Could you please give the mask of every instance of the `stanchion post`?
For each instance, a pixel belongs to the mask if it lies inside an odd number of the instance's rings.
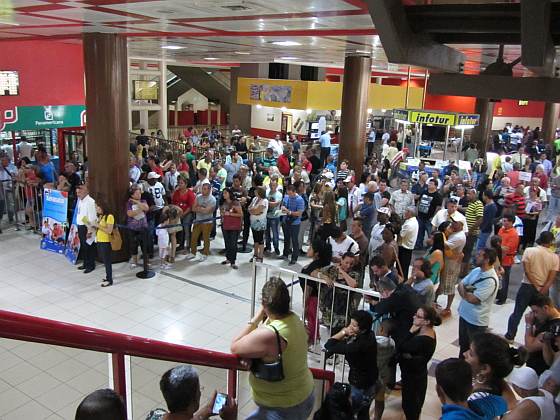
[[[136,277],[145,279],[154,277],[156,272],[149,270],[148,243],[149,239],[148,230],[150,228],[146,228],[143,232],[142,250],[143,256],[143,271],[136,273]]]

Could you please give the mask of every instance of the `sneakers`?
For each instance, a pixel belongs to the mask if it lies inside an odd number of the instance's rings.
[[[198,254],[191,260],[194,262],[201,262],[206,260],[208,258],[203,254]]]
[[[195,255],[190,252],[189,251],[186,255],[186,259],[189,260],[191,260],[195,258],[197,256]]]
[[[165,263],[163,264],[161,264],[160,267],[161,270],[167,270],[171,268],[172,266],[171,264]]]
[[[514,263],[517,264],[521,263],[521,258],[520,260],[519,256],[516,255],[514,259]]]

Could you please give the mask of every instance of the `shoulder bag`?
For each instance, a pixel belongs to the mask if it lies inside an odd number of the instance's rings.
[[[278,382],[284,379],[282,356],[282,351],[281,347],[280,336],[277,330],[274,326],[270,325],[270,326],[274,331],[276,335],[277,344],[278,348],[278,357],[276,361],[270,363],[266,363],[260,359],[253,359],[251,366],[251,371],[256,378],[266,381],[273,382]]]

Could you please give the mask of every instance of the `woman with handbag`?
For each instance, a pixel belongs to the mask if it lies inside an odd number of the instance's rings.
[[[254,254],[251,262],[254,258],[257,262],[263,262],[264,246],[264,236],[267,224],[268,201],[266,198],[266,192],[263,186],[255,187],[255,196],[249,205],[248,210],[250,217],[250,223],[253,237],[254,247]]]
[[[239,269],[236,264],[237,248],[237,241],[242,225],[243,212],[240,203],[235,197],[231,188],[227,186],[222,193],[222,203],[220,208],[220,212],[222,219],[222,228],[225,246],[226,259],[220,264],[225,265],[230,264],[232,269]]]
[[[247,419],[252,420],[264,420],[273,418],[280,420],[306,420],[310,415],[314,406],[313,378],[307,364],[307,345],[308,337],[303,323],[297,314],[290,311],[290,296],[288,288],[280,277],[271,277],[262,288],[262,307],[241,332],[232,342],[230,351],[240,357],[251,360],[251,372],[249,381],[257,408]]]
[[[114,216],[109,212],[108,207],[104,200],[98,197],[96,199],[96,209],[98,217],[96,222],[92,223],[92,227],[97,228],[96,237],[97,246],[97,251],[103,262],[105,267],[106,277],[101,284],[101,287],[107,287],[113,285],[112,270],[112,259],[111,236],[115,223]]]

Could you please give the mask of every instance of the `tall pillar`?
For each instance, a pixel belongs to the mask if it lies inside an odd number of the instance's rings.
[[[230,107],[229,126],[233,128],[235,124],[242,130],[244,134],[250,134],[251,124],[251,105],[237,104],[237,89],[238,77],[259,78],[268,78],[268,63],[243,63],[238,67],[232,67],[230,74],[230,85],[231,89],[230,98]]]
[[[371,65],[371,57],[362,55],[352,55],[346,57],[345,61],[342,100],[340,133],[339,148],[339,162],[345,159],[349,161],[350,168],[354,169],[356,175],[356,179],[360,179],[362,172],[365,153],[365,146],[367,115],[368,91],[370,83]]]
[[[167,102],[167,68],[165,60],[160,61],[160,81],[159,96],[158,101],[161,106],[158,122],[159,127],[157,127],[163,131],[164,138],[168,138],[168,110],[169,108]]]
[[[492,127],[494,106],[495,103],[486,98],[477,98],[475,104],[475,113],[480,114],[480,120],[479,125],[474,127],[471,136],[471,141],[475,143],[479,152],[479,156],[486,158],[486,152],[489,146]]]
[[[545,105],[542,123],[542,134],[545,144],[551,144],[555,139],[556,130],[558,126],[558,117],[560,110],[560,104],[547,102],[546,101]]]
[[[87,131],[89,189],[94,198],[103,197],[118,223],[124,223],[126,195],[129,183],[128,166],[129,147],[128,136],[128,98],[127,39],[114,34],[85,33],[83,41],[86,87]]]

